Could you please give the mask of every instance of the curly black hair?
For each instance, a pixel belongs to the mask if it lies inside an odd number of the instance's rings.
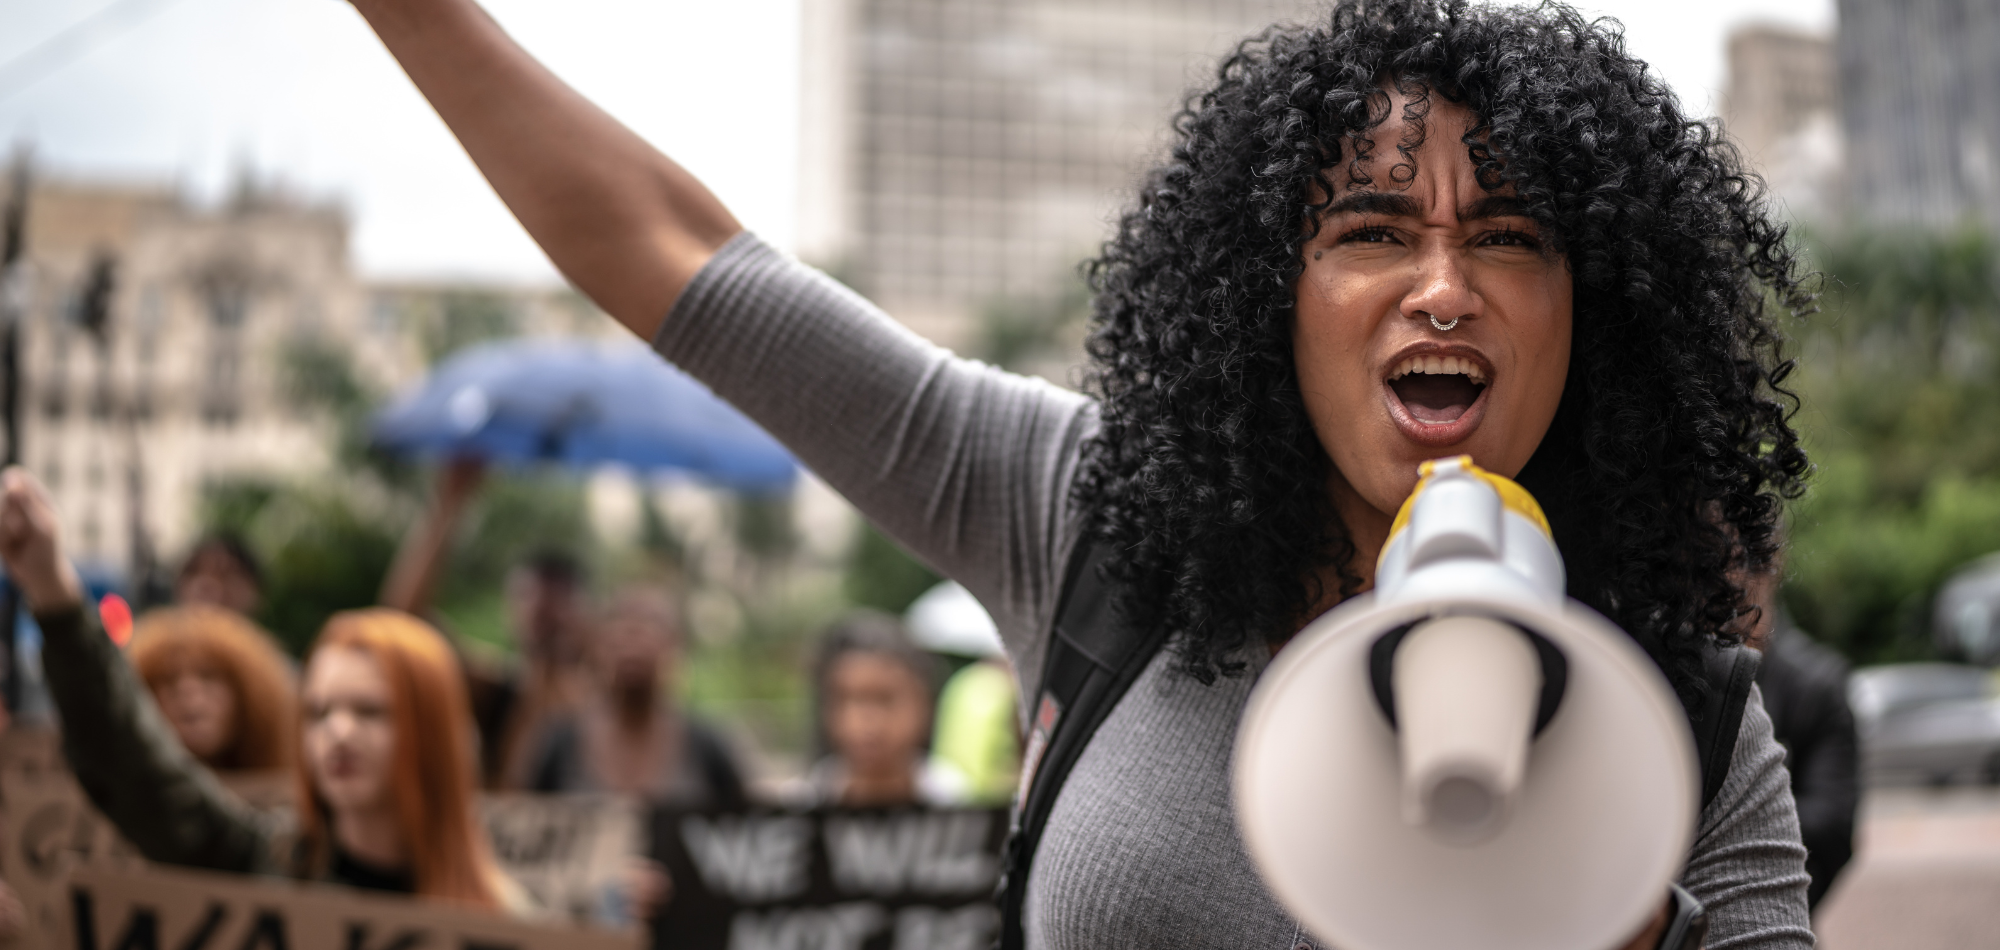
[[[1283,642],[1326,597],[1321,576],[1338,576],[1342,600],[1362,584],[1349,566],[1356,550],[1329,497],[1330,462],[1301,400],[1292,354],[1293,289],[1304,246],[1337,185],[1393,188],[1410,179],[1430,104],[1437,98],[1464,106],[1476,119],[1462,141],[1485,189],[1512,188],[1568,263],[1573,280],[1573,347],[1565,390],[1551,428],[1518,479],[1542,501],[1569,569],[1569,591],[1633,634],[1690,702],[1698,696],[1701,644],[1729,637],[1744,603],[1731,574],[1769,565],[1783,500],[1799,494],[1809,465],[1788,420],[1795,406],[1771,313],[1806,314],[1812,299],[1785,228],[1770,215],[1762,185],[1712,123],[1690,120],[1664,82],[1625,50],[1620,26],[1551,2],[1530,10],[1442,0],[1342,0],[1316,25],[1274,27],[1244,42],[1222,63],[1215,86],[1191,97],[1175,121],[1176,142],[1087,273],[1095,294],[1086,385],[1101,400],[1102,428],[1086,445],[1075,492],[1095,535],[1123,552],[1112,568],[1127,618],[1173,637],[1179,668],[1205,681],[1240,670],[1245,645]],[[1392,105],[1391,87],[1402,95],[1408,128],[1386,185],[1370,183],[1361,165]]]

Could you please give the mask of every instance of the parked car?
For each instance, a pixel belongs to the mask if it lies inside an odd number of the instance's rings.
[[[1850,704],[1856,720],[1863,776],[1872,783],[1909,782],[1945,783],[1963,780],[2000,783],[2000,698],[1995,697],[1993,672],[1980,667],[1947,663],[1909,663],[1856,669],[1849,681]]]
[[[1992,554],[1959,569],[1942,587],[1935,601],[1932,628],[1945,655],[1972,663],[1990,666],[2000,662],[2000,554]]]

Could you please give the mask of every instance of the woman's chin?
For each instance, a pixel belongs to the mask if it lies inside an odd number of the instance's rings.
[[[373,810],[388,800],[379,783],[341,779],[333,779],[320,782],[318,791],[330,809],[336,812],[356,812]]]

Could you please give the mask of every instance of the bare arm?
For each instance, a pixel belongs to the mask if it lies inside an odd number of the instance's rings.
[[[404,537],[383,582],[377,601],[382,605],[422,617],[427,611],[462,511],[483,478],[485,464],[480,459],[468,457],[450,460],[438,472],[433,499],[423,518],[411,525]]]
[[[567,85],[523,50],[472,0],[355,0],[355,5],[462,144],[494,189],[563,274],[594,302],[644,340],[652,340],[668,311],[692,277],[742,226],[697,179]]]

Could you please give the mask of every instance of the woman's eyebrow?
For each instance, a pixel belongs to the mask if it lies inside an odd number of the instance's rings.
[[[1365,191],[1349,193],[1331,204],[1324,213],[1329,216],[1347,213],[1379,215],[1393,217],[1416,217],[1421,215],[1421,207],[1416,200],[1404,194]]]

